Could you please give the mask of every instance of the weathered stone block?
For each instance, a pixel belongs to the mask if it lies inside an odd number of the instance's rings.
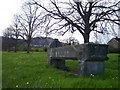
[[[104,71],[104,61],[86,61],[84,62],[80,62],[79,65],[79,72],[78,70],[79,75],[84,76],[89,75],[93,74],[91,75],[102,74]]]
[[[48,63],[49,64],[56,68],[63,70],[65,70],[65,60],[63,59],[59,59],[49,58]]]
[[[64,70],[65,68],[65,59],[76,59],[80,61],[79,64],[79,71],[78,71],[81,76],[83,76],[93,74],[100,74],[104,72],[104,61],[108,59],[107,55],[108,51],[107,52],[108,45],[102,44],[89,44],[89,43],[78,45],[72,46],[68,46],[62,47],[62,44],[57,40],[56,40],[52,42],[49,49],[48,50],[48,63],[53,66],[57,68],[62,69]]]

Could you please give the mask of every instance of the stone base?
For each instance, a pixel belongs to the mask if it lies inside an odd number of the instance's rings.
[[[56,68],[60,69],[65,70],[65,60],[59,59],[49,59],[48,62],[49,64]]]
[[[100,62],[96,61],[86,61],[84,62],[80,62],[79,67],[79,71],[78,71],[81,76],[92,75],[100,74],[104,73],[104,61],[98,61]]]

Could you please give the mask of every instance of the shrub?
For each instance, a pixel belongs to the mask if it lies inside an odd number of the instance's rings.
[[[43,51],[47,52],[47,47],[45,47],[44,46]]]
[[[31,48],[30,51],[37,52],[39,52],[39,48]]]
[[[111,53],[120,53],[120,49],[118,48],[114,48],[113,46],[109,45],[108,48],[108,52]]]

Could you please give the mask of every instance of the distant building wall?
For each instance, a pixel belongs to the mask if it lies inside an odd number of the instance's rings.
[[[111,39],[108,43],[109,47],[109,52],[113,52],[117,53],[120,52],[120,38],[115,38]]]

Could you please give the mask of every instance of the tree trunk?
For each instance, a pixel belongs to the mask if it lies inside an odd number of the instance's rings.
[[[83,37],[84,39],[84,43],[89,43],[89,37],[90,39],[89,34],[91,33],[84,33]]]
[[[14,52],[17,52],[18,48],[18,40],[16,38],[15,43],[15,48]]]
[[[27,43],[27,53],[30,53],[30,40],[28,40]]]

